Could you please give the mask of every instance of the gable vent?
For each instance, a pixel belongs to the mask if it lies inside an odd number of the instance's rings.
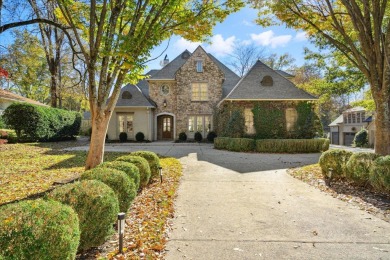
[[[132,97],[131,93],[128,91],[124,91],[122,94],[122,99],[131,99]]]
[[[273,80],[271,76],[267,75],[268,76],[264,76],[260,83],[261,83],[262,86],[273,86]]]

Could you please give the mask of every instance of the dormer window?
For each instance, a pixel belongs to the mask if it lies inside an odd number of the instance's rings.
[[[196,62],[196,68],[197,72],[203,72],[203,61],[199,61],[201,60],[197,61]]]
[[[264,76],[260,83],[261,83],[262,86],[273,86],[273,81],[272,77],[267,75],[268,76]]]
[[[131,99],[132,97],[131,93],[128,91],[124,91],[122,94],[122,99]]]

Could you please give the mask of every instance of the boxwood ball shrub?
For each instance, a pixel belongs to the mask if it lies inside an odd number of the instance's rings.
[[[332,171],[332,178],[345,177],[346,165],[348,161],[352,154],[352,152],[340,149],[332,149],[334,150],[329,150],[323,153],[320,158],[319,160],[319,164],[321,168],[323,176],[325,177],[325,180],[328,176],[329,170],[331,167]]]
[[[202,134],[199,132],[195,132],[194,136],[194,140],[198,142],[201,142],[203,138]]]
[[[187,136],[185,132],[181,132],[179,135],[179,140],[182,141],[186,141],[187,140]]]
[[[368,183],[369,179],[369,173],[373,163],[375,159],[379,157],[379,155],[373,153],[365,152],[359,152],[351,155],[346,165],[346,177],[350,180],[351,180],[358,185],[365,185]]]
[[[388,193],[390,193],[390,155],[386,155],[388,156],[379,157],[374,161],[372,166],[371,168],[369,180],[370,180],[370,184],[377,190],[381,192]]]
[[[80,242],[78,250],[82,251],[94,247],[98,246],[105,242],[106,238],[114,232],[113,228],[113,224],[116,221],[119,208],[118,198],[112,189],[101,181],[93,180],[86,180],[79,182],[65,185],[57,188],[48,195],[48,197],[70,206],[74,209],[78,216],[80,228]]]
[[[119,134],[119,138],[120,142],[126,142],[128,139],[127,133],[126,132],[122,132]]]
[[[145,140],[145,136],[142,132],[138,132],[135,137],[136,139],[136,141],[141,142],[143,142]]]
[[[149,182],[151,175],[151,171],[147,160],[142,157],[138,156],[130,155],[125,155],[120,157],[119,157],[115,160],[118,161],[122,161],[126,162],[131,163],[138,167],[140,176],[140,187],[145,187]]]
[[[356,147],[363,147],[367,145],[368,143],[368,132],[367,130],[363,128],[356,134],[354,138],[353,143]]]
[[[130,206],[136,195],[136,187],[133,180],[123,171],[118,170],[110,168],[104,168],[98,167],[84,172],[81,176],[81,180],[97,180],[102,182],[109,186],[114,191],[118,198],[120,212],[127,212]]]
[[[24,201],[0,207],[0,259],[30,259],[34,260],[47,259],[75,259],[80,238],[79,221],[76,213],[72,208],[55,201],[45,201],[41,199]]]
[[[207,135],[207,140],[210,142],[214,142],[214,140],[217,136],[217,135],[214,131],[210,131]]]
[[[126,162],[122,161],[115,161],[111,162],[105,162],[99,165],[98,167],[115,169],[118,170],[125,172],[134,182],[137,191],[139,189],[140,181],[140,177],[139,170],[137,166],[131,163]]]
[[[149,151],[139,151],[135,152],[132,152],[131,155],[135,156],[139,156],[147,160],[150,168],[151,173],[151,177],[149,178],[158,178],[159,176],[160,159],[159,158],[156,153]]]

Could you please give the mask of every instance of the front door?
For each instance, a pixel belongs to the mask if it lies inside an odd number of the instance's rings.
[[[163,115],[158,117],[158,139],[161,140],[172,140],[173,138],[173,117],[168,115]]]

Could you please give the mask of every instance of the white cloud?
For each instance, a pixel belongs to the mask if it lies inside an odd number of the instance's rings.
[[[232,36],[228,38],[224,39],[222,35],[220,34],[215,34],[211,39],[211,44],[205,47],[206,51],[210,52],[214,55],[219,56],[219,57],[227,55],[233,52],[234,48],[235,40],[236,40],[235,36]]]
[[[266,46],[270,46],[273,48],[286,46],[287,43],[291,41],[292,37],[291,35],[285,35],[275,36],[274,32],[271,30],[258,34],[251,34],[251,38],[257,45]]]
[[[188,51],[192,52],[202,43],[198,42],[192,42],[187,40],[183,38],[181,38],[175,42],[174,47],[178,53],[180,53],[187,49]]]
[[[297,41],[306,41],[307,39],[308,38],[306,33],[304,32],[298,32],[295,37],[294,39]]]
[[[246,20],[244,20],[243,19],[242,24],[249,27],[253,27],[254,25],[254,23]]]

